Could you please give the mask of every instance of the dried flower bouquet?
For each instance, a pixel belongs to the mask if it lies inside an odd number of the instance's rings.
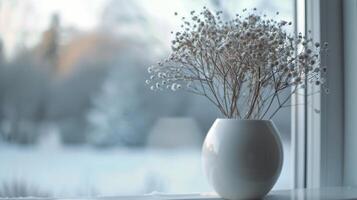
[[[292,24],[291,22],[273,20],[258,14],[255,8],[249,14],[245,8],[243,12],[246,16],[238,15],[232,20],[224,22],[222,18],[222,12],[213,13],[205,7],[199,14],[192,10],[190,19],[183,18],[182,31],[174,33],[174,39],[172,43],[172,51],[169,57],[148,68],[151,77],[146,81],[152,90],[161,90],[168,89],[174,91],[184,88],[195,94],[204,96],[216,106],[225,117],[243,119],[270,119],[282,108],[288,103],[291,97],[299,87],[304,87],[307,82],[319,85],[323,84],[323,73],[327,69],[320,66],[321,54],[327,51],[327,43],[321,45],[310,37],[301,35],[287,34],[286,27]]]

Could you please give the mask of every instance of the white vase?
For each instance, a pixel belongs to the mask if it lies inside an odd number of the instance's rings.
[[[277,130],[272,121],[264,120],[249,120],[227,119],[217,119],[209,130],[204,142],[202,152],[202,159],[204,170],[209,182],[215,190],[222,198],[231,200],[244,199],[252,199],[264,197],[269,192],[276,182],[281,172],[283,160],[283,153],[281,141]]]

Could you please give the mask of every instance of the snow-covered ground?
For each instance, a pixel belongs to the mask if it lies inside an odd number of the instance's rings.
[[[56,196],[77,196],[110,195],[142,194],[154,191],[169,193],[191,193],[213,191],[206,181],[201,169],[200,156],[200,149],[185,150],[181,149],[171,150],[151,150],[115,149],[100,150],[87,147],[66,147],[50,148],[10,146],[0,144],[0,185],[5,184],[11,185],[12,182],[22,182],[27,185],[41,190]],[[289,159],[288,152],[285,150],[285,161],[282,174],[274,189],[285,189],[290,187]]]

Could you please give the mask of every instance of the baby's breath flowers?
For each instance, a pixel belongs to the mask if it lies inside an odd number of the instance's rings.
[[[183,23],[179,32],[174,33],[174,38],[171,45],[172,51],[169,57],[148,68],[150,77],[146,82],[152,90],[162,90],[166,89],[176,91],[183,88],[195,94],[204,96],[216,106],[226,118],[253,119],[270,119],[288,102],[292,95],[300,87],[304,87],[307,82],[322,86],[324,82],[322,74],[327,69],[320,66],[321,54],[327,50],[327,43],[321,45],[308,36],[304,36],[300,33],[296,35],[288,34],[285,29],[292,24],[291,22],[274,20],[258,14],[255,8],[251,13],[245,14],[247,10],[243,10],[245,16],[237,14],[235,18],[224,22],[221,11],[213,13],[205,7],[199,14],[192,10],[190,17],[182,18]],[[288,91],[289,95],[284,95],[283,91]],[[278,105],[276,109],[273,105],[275,101]]]

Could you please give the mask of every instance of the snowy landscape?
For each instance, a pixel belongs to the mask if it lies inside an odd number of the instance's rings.
[[[193,9],[200,10],[204,5],[216,10],[223,10],[232,15],[244,8],[254,6],[265,9],[267,13],[275,13],[278,9],[287,21],[292,19],[292,1],[274,0],[267,5],[265,0],[246,1],[242,5],[239,1],[225,0],[194,1],[136,0],[131,1],[119,0],[90,0],[86,1],[58,0],[3,0],[0,4],[0,197],[11,196],[45,196],[68,197],[107,195],[121,195],[144,194],[156,191],[166,193],[191,193],[212,191],[202,172],[200,158],[200,150],[204,137],[215,119],[223,116],[207,100],[182,91],[175,93],[157,93],[150,90],[144,81],[149,78],[146,69],[160,58],[167,56],[170,48],[171,32],[180,23],[173,13],[188,14]],[[290,143],[290,110],[286,109],[274,118],[283,140],[285,156],[283,170],[275,189],[291,188]]]
[[[201,169],[200,154],[200,149],[185,149],[170,150],[148,149],[144,150],[114,149],[98,151],[89,147],[55,148],[49,149],[38,147],[30,147],[0,146],[0,158],[1,162],[0,169],[0,196],[6,186],[10,186],[17,183],[23,184],[29,188],[30,192],[44,196],[67,197],[76,197],[106,195],[104,196],[123,195],[130,195],[145,194],[153,192],[158,192],[176,194],[199,193],[212,191],[205,178]],[[273,189],[288,189],[290,184],[289,173],[289,159],[285,159],[283,171],[278,182]]]
[[[77,196],[145,194],[154,191],[181,193],[197,192],[210,190],[201,172],[199,151],[190,150],[170,151],[146,150],[138,150],[118,149],[98,151],[90,148],[79,148],[75,147],[65,149],[49,150],[37,148],[28,149],[18,148],[11,148],[1,149],[0,159],[3,161],[0,167],[0,180],[4,183],[10,184],[15,181],[19,181],[41,191],[45,194],[52,196]],[[23,166],[24,161],[27,166]]]

